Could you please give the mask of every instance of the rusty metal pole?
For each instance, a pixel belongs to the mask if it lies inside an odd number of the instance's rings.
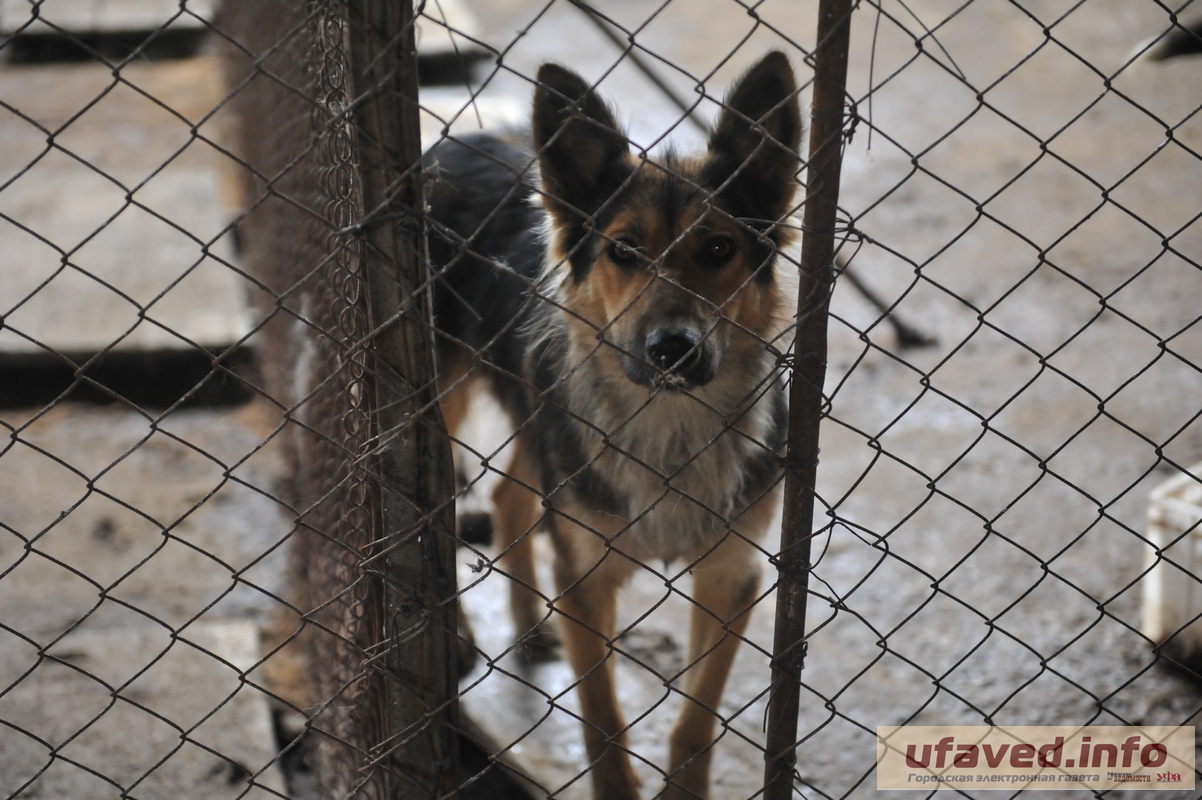
[[[365,567],[383,586],[383,631],[376,663],[384,682],[379,735],[367,757],[376,767],[384,797],[390,800],[454,797],[458,783],[456,580],[454,566],[454,480],[449,440],[439,410],[433,348],[432,306],[428,290],[424,237],[414,4],[405,0],[347,0],[348,48],[355,107],[352,115],[360,161],[363,263],[374,335],[370,354],[374,371],[377,450],[373,466],[380,491],[379,548]]]
[[[768,705],[764,800],[789,800],[793,794],[801,675],[805,653],[806,613],[821,416],[827,352],[827,314],[834,273],[835,228],[842,156],[845,88],[853,0],[820,0],[811,117],[810,157],[805,205],[796,337],[794,342],[781,550],[777,560],[778,580],[771,691]]]

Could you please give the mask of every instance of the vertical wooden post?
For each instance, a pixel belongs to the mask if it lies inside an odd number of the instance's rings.
[[[797,333],[794,343],[781,552],[778,557],[778,584],[771,687],[768,708],[764,800],[789,800],[793,795],[801,673],[805,654],[805,625],[819,441],[827,351],[827,315],[833,271],[836,216],[842,156],[845,87],[853,0],[820,0],[811,119],[810,155],[804,217]]]
[[[421,151],[413,3],[408,0],[347,0],[348,48],[355,107],[352,115],[361,165],[363,264],[375,337],[371,355],[374,369],[377,449],[374,466],[379,479],[381,527],[378,554],[368,566],[383,584],[384,623],[379,662],[385,682],[381,740],[369,756],[381,769],[387,798],[449,798],[458,786],[456,617],[455,598],[454,480],[450,449],[438,404],[431,308],[422,222]]]

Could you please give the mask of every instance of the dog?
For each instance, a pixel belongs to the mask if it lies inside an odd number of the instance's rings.
[[[601,800],[637,799],[639,786],[626,747],[626,725],[616,698],[613,663],[617,591],[639,565],[678,561],[693,573],[691,636],[679,686],[686,702],[671,737],[663,798],[706,798],[718,705],[760,584],[758,547],[777,506],[787,422],[783,363],[795,311],[795,270],[778,255],[794,239],[786,220],[794,208],[803,127],[794,74],[785,54],[773,50],[747,71],[729,91],[706,152],[696,157],[635,155],[609,107],[583,78],[557,63],[540,67],[534,94],[530,152],[507,138],[480,134],[435,146],[426,156],[426,167],[438,175],[428,192],[429,251],[434,274],[434,320],[444,418],[452,435],[466,415],[469,386],[483,380],[510,417],[516,431],[513,458],[494,494],[494,525],[504,571],[514,580],[509,605],[525,642],[552,642],[547,622],[554,611],[567,657],[575,671],[595,797]],[[551,533],[556,593],[549,599],[538,593],[530,541],[538,526]]]

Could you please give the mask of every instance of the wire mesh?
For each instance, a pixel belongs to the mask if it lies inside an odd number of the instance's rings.
[[[1202,492],[1198,316],[1202,205],[1196,8],[1180,0],[860,0],[851,14],[848,72],[832,110],[843,167],[832,256],[802,257],[823,232],[812,214],[819,150],[801,128],[822,105],[820,4],[738,0],[435,2],[389,3],[4,0],[0,11],[0,415],[0,797],[23,797],[865,797],[874,794],[877,725],[1194,725],[1198,715]],[[786,474],[817,506],[779,539]],[[809,563],[792,642],[772,609]],[[789,679],[800,683],[779,753],[768,720]],[[818,416],[804,432],[784,401],[804,376]],[[807,350],[804,326],[817,320],[827,351]],[[817,434],[820,458],[785,447]],[[798,541],[812,551],[790,567]]]

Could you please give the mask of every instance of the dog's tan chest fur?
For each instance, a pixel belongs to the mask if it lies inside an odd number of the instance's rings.
[[[744,467],[751,458],[763,453],[771,422],[771,410],[766,400],[744,409],[732,408],[725,416],[699,399],[683,393],[603,392],[602,397],[581,397],[576,412],[584,422],[585,451],[599,477],[611,485],[626,507],[621,520],[610,520],[604,531],[621,530],[610,546],[639,561],[695,559],[725,536],[742,509],[736,501],[742,488]],[[587,360],[573,382],[578,392],[596,392],[597,384],[589,379],[592,370]],[[740,376],[750,380],[743,393],[759,379],[768,381],[766,365],[759,376],[750,371]]]

